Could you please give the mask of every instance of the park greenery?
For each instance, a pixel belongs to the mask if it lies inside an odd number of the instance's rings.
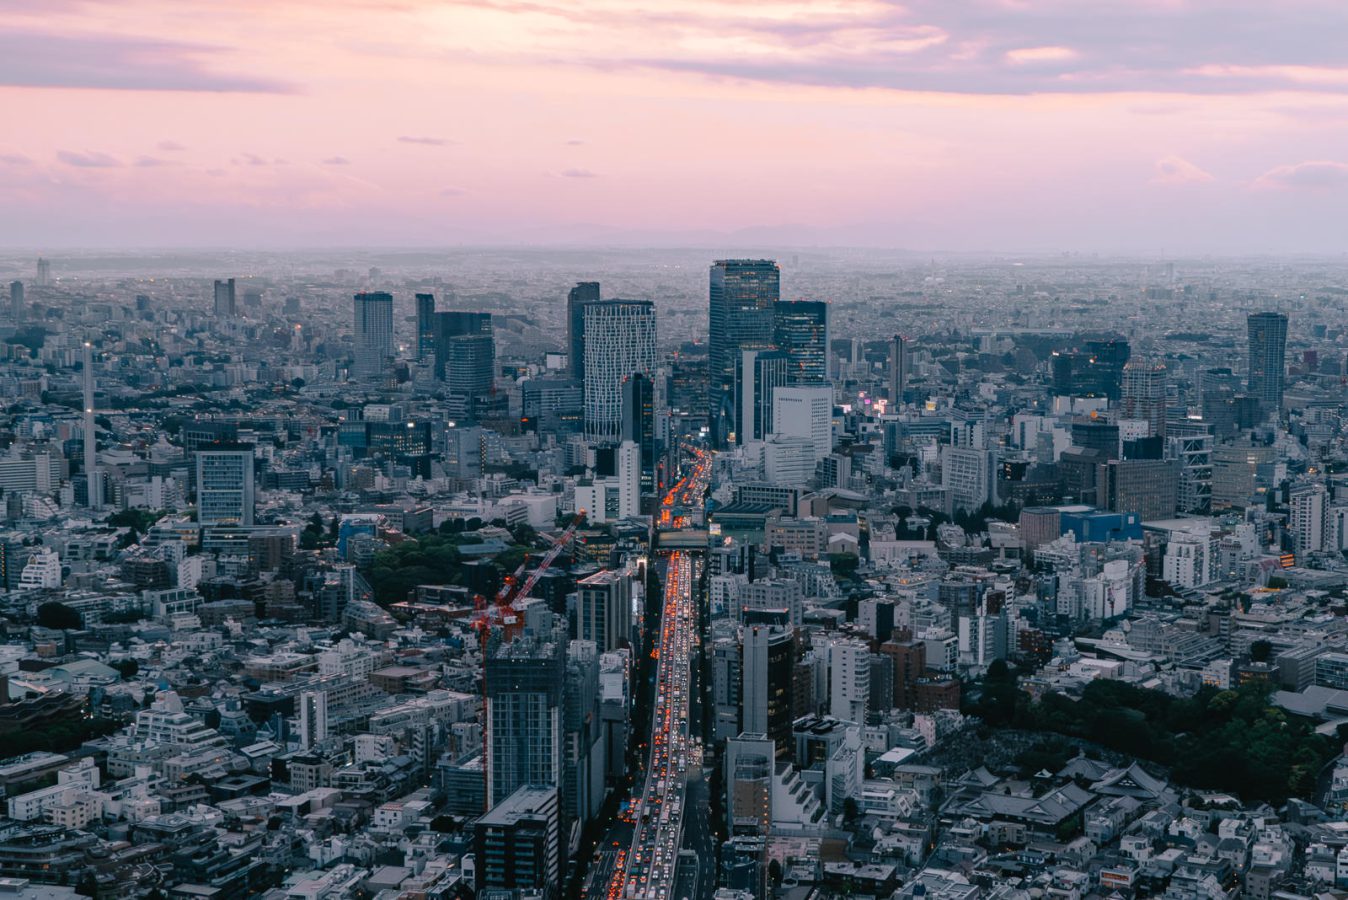
[[[97,716],[91,718],[80,716],[38,726],[0,733],[0,741],[7,754],[16,755],[37,751],[66,752],[80,748],[85,742],[114,733],[122,727],[122,722]]]
[[[454,536],[431,534],[418,539],[403,541],[377,554],[370,569],[369,580],[376,602],[385,605],[406,600],[417,585],[436,585],[461,584],[460,554],[458,548],[461,541]]]
[[[376,602],[386,605],[406,600],[417,585],[463,585],[465,573],[459,548],[466,545],[482,543],[482,537],[476,533],[486,525],[480,518],[473,517],[466,519],[452,518],[443,522],[437,531],[399,542],[375,556],[368,575]],[[524,561],[537,539],[537,533],[527,525],[519,525],[510,529],[511,544],[491,560],[501,575],[513,571]],[[489,524],[504,526],[504,521],[496,520]]]
[[[83,627],[82,617],[78,611],[67,605],[57,601],[48,601],[39,605],[37,609],[36,622],[41,627],[56,630],[77,630]]]
[[[1174,782],[1187,788],[1231,792],[1245,801],[1280,803],[1291,797],[1308,797],[1314,792],[1319,772],[1339,749],[1333,740],[1315,732],[1313,722],[1291,715],[1270,703],[1271,685],[1261,680],[1225,690],[1206,685],[1191,697],[1179,697],[1113,680],[1098,679],[1086,685],[1079,700],[1053,691],[1034,701],[1020,688],[1015,671],[999,660],[991,666],[978,691],[972,694],[964,712],[980,717],[989,728],[1011,728],[1088,741],[1112,750],[1169,767]]]

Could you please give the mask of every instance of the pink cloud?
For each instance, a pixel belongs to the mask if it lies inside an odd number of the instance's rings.
[[[1348,163],[1324,160],[1279,166],[1269,170],[1257,178],[1251,185],[1256,188],[1307,189],[1316,190],[1341,187],[1348,184]]]
[[[1179,156],[1171,155],[1157,160],[1153,166],[1154,173],[1150,183],[1161,185],[1181,185],[1207,183],[1215,180],[1214,176],[1193,163]]]
[[[1068,62],[1079,58],[1080,54],[1071,48],[1063,46],[1039,46],[1014,49],[1007,51],[1004,55],[1007,62],[1016,65],[1025,65],[1046,64]]]

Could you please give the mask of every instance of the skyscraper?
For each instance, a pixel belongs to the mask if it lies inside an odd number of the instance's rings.
[[[656,319],[653,302],[641,300],[608,300],[584,304],[584,433],[590,441],[612,443],[622,439],[623,384],[634,372],[651,377],[656,369]]]
[[[253,446],[245,444],[218,444],[196,453],[196,477],[198,521],[201,525],[233,525],[251,527],[254,522],[254,469]]]
[[[1112,338],[1107,340],[1098,340],[1088,341],[1086,345],[1088,367],[1094,386],[1094,393],[1107,397],[1112,403],[1121,397],[1122,372],[1132,356],[1129,342],[1121,338]]]
[[[1248,316],[1247,321],[1249,353],[1248,366],[1248,391],[1263,407],[1281,411],[1285,380],[1285,350],[1288,322],[1288,316],[1275,312],[1261,312]]]
[[[36,280],[37,286],[42,287],[50,286],[51,282],[51,272],[50,261],[44,258],[38,258],[36,266]]]
[[[381,375],[394,354],[393,317],[393,299],[391,294],[383,292],[359,293],[354,296],[354,359],[352,372],[355,377],[376,377]]]
[[[911,366],[910,357],[909,339],[902,335],[895,334],[890,344],[889,399],[889,408],[893,410],[899,408],[903,403],[903,395],[907,385],[908,374]]]
[[[23,282],[15,280],[10,283],[10,299],[11,319],[16,326],[20,325],[25,317],[25,291]]]
[[[217,317],[226,318],[234,317],[236,313],[236,280],[231,278],[226,281],[218,280],[214,281],[214,313]]]
[[[563,704],[563,761],[561,791],[562,816],[564,821],[585,823],[598,815],[604,794],[602,727],[600,721],[598,651],[594,641],[574,640],[567,644],[565,686]]]
[[[794,638],[789,630],[764,624],[745,626],[742,638],[742,662],[741,719],[743,732],[763,734],[773,741],[779,758],[790,753],[792,740],[791,674],[794,663]]]
[[[1166,367],[1162,363],[1133,358],[1122,369],[1122,418],[1148,422],[1148,437],[1164,437],[1166,426]]]
[[[559,641],[527,635],[496,647],[488,656],[485,670],[487,705],[487,777],[489,806],[495,806],[523,786],[551,786],[555,791],[560,786],[562,773],[562,707],[565,676],[565,648]]]
[[[417,329],[416,357],[419,362],[425,362],[434,358],[436,330],[435,309],[435,298],[433,293],[417,293],[415,297]]]
[[[492,334],[462,334],[451,338],[444,343],[444,363],[443,376],[448,394],[471,398],[487,397],[493,392],[495,369],[494,338]]]
[[[87,490],[86,498],[88,507],[95,510],[102,509],[102,487],[97,468],[97,434],[95,412],[95,385],[93,369],[93,350],[91,342],[85,341],[83,345],[83,440],[84,462]]]
[[[773,343],[787,355],[789,363],[788,372],[789,383],[793,385],[817,385],[828,383],[829,311],[829,304],[821,301],[779,301],[773,305]]]
[[[648,375],[636,371],[622,382],[622,417],[621,440],[632,442],[638,446],[640,465],[640,491],[644,495],[653,493],[656,455],[654,382]]]
[[[1203,370],[1200,376],[1200,393],[1202,417],[1205,422],[1211,423],[1214,437],[1219,441],[1230,439],[1238,430],[1236,414],[1236,396],[1240,390],[1239,378],[1229,366]]]
[[[632,626],[631,579],[620,571],[602,570],[578,582],[576,588],[577,640],[594,642],[600,652],[607,652],[630,646]]]
[[[434,314],[434,353],[436,377],[448,380],[450,376],[448,369],[451,353],[451,342],[460,337],[486,337],[492,345],[491,360],[483,363],[490,374],[486,378],[494,378],[494,332],[491,314],[486,312],[466,311],[441,311]],[[486,383],[488,392],[491,384],[479,371],[476,377],[480,383]],[[461,363],[467,351],[461,347],[458,354]],[[480,361],[482,348],[478,346],[476,354]],[[460,380],[464,377],[461,371]]]
[[[596,282],[580,282],[568,292],[567,310],[568,340],[568,366],[573,378],[582,381],[584,373],[584,304],[600,301],[600,284]]]
[[[773,307],[780,298],[780,270],[775,260],[717,260],[710,268],[709,291],[709,402],[711,436],[717,446],[724,446],[734,419],[732,407],[736,358],[743,345],[766,345],[772,343]]]
[[[789,384],[789,359],[787,353],[774,348],[746,348],[741,349],[737,363],[735,383],[735,419],[733,425],[738,443],[762,440],[773,430],[773,401],[776,391]]]

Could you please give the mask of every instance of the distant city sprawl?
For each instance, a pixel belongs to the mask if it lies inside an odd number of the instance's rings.
[[[935,256],[790,247],[776,252],[516,250],[9,254],[0,364],[0,785],[0,892],[20,897],[705,899],[829,897],[1291,899],[1348,889],[1348,553],[1347,263],[1336,260]]]

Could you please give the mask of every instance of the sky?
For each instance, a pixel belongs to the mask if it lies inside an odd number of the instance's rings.
[[[876,246],[924,251],[1339,254],[1348,247],[1348,6],[1340,0],[635,0],[209,0],[3,0],[0,11],[0,245],[12,248],[407,246],[502,244]]]

